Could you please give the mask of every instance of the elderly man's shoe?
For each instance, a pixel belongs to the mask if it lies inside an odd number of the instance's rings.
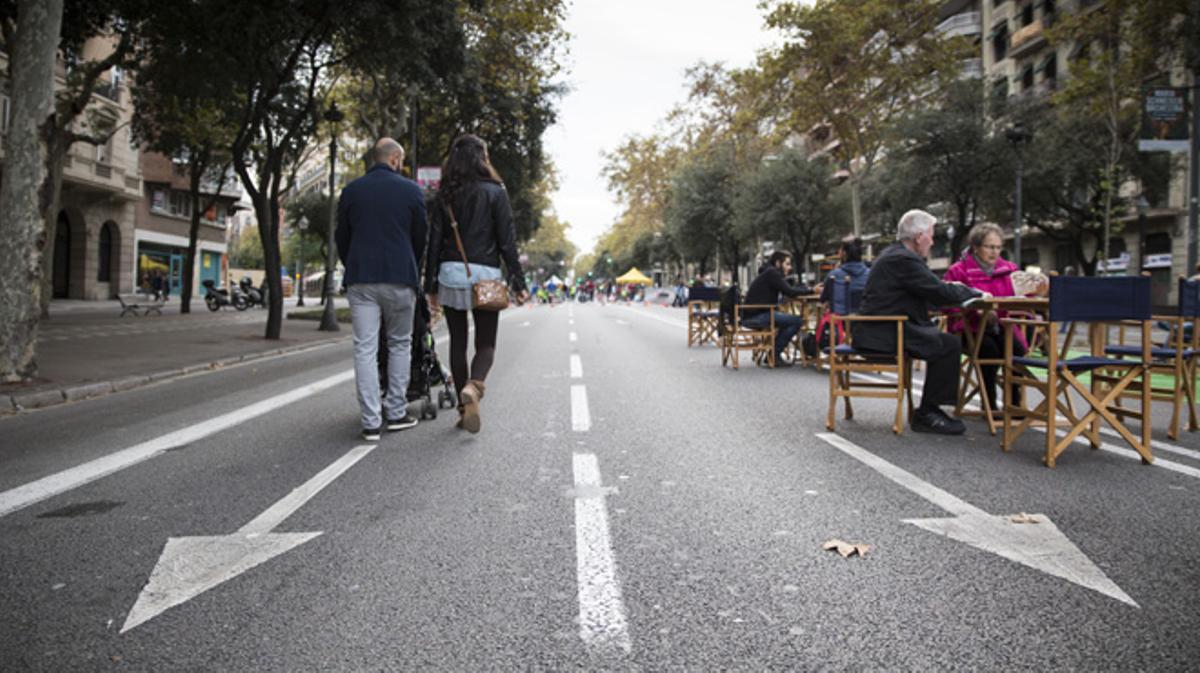
[[[949,435],[960,435],[965,433],[966,427],[962,421],[951,417],[939,409],[928,411],[918,409],[914,412],[911,426],[913,431]]]

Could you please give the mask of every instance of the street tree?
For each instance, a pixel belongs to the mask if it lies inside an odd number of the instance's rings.
[[[1164,72],[1182,56],[1181,51],[1196,48],[1172,41],[1181,14],[1187,10],[1186,3],[1178,0],[1101,0],[1085,11],[1070,13],[1058,20],[1047,32],[1052,45],[1076,44],[1080,55],[1069,63],[1069,75],[1062,89],[1055,94],[1055,102],[1077,115],[1086,115],[1103,121],[1103,134],[1107,141],[1102,168],[1104,177],[1099,195],[1103,229],[1103,258],[1108,259],[1108,246],[1122,186],[1130,175],[1123,169],[1129,164],[1127,152],[1136,151],[1133,145],[1139,132],[1139,106],[1130,103],[1141,99],[1143,87],[1148,81]]]
[[[745,248],[733,224],[733,206],[735,183],[730,150],[724,147],[706,156],[696,158],[681,167],[673,178],[670,202],[666,212],[666,230],[683,256],[690,261],[701,262],[715,251],[719,253],[721,263],[735,274],[744,258]]]
[[[38,190],[43,221],[41,267],[40,316],[47,317],[52,292],[55,233],[61,201],[63,173],[68,152],[76,143],[105,146],[121,127],[113,109],[93,104],[93,95],[103,87],[109,88],[114,95],[121,95],[116,80],[117,74],[131,70],[137,65],[133,57],[135,40],[149,4],[148,0],[64,0],[58,48],[65,70],[63,85],[55,88],[54,103],[45,122],[38,128],[46,143],[45,165],[40,173],[44,186]],[[13,38],[17,29],[17,2],[13,0],[0,1],[0,31],[6,49],[15,43]],[[88,50],[84,46],[94,38],[100,38],[105,48]],[[14,63],[10,49],[9,64]]]
[[[950,83],[932,106],[912,110],[898,121],[893,131],[891,147],[885,162],[878,171],[892,173],[891,186],[917,198],[918,202],[910,207],[926,207],[934,203],[948,205],[953,219],[953,234],[950,239],[951,258],[956,259],[970,231],[982,214],[983,200],[1000,186],[1010,184],[1001,178],[1009,167],[1010,151],[1003,136],[993,132],[981,81],[975,77]]]
[[[734,220],[743,238],[779,241],[788,246],[799,264],[802,260],[808,260],[818,245],[838,230],[839,217],[831,208],[831,169],[825,161],[812,161],[800,150],[785,150],[760,168],[744,177],[734,199]]]
[[[222,73],[203,70],[219,65],[211,60],[186,61],[175,57],[178,48],[171,38],[178,27],[205,21],[202,5],[186,3],[157,8],[159,14],[144,24],[136,52],[140,72],[132,88],[134,100],[133,132],[144,148],[165,155],[184,168],[188,178],[188,196],[191,208],[187,252],[184,258],[183,283],[180,295],[180,312],[190,313],[201,216],[218,203],[221,188],[232,175],[230,148],[234,134],[230,111],[222,108],[231,104],[224,92],[213,88],[226,80]]]
[[[760,56],[759,67],[774,100],[791,113],[784,121],[788,130],[802,135],[818,127],[828,131],[832,156],[848,174],[852,195],[852,210],[855,233],[862,232],[861,184],[883,153],[889,128],[901,115],[954,78],[971,45],[964,38],[947,38],[936,30],[941,0],[818,0],[814,3],[781,2],[772,6],[767,16],[767,25],[784,33],[783,45]]]
[[[663,234],[665,230],[665,214],[671,198],[672,176],[677,170],[684,151],[680,146],[669,142],[662,135],[628,136],[622,144],[604,155],[605,162],[600,175],[606,179],[609,190],[621,206],[621,213],[605,236],[605,242],[610,252],[632,265],[632,261],[628,259],[638,241]]]
[[[541,268],[547,270],[546,275],[556,273],[561,276],[573,265],[573,261],[578,251],[575,245],[568,240],[566,235],[569,225],[551,211],[543,214],[542,223],[533,237],[522,246],[522,250],[528,257],[527,268],[531,270]]]
[[[36,348],[41,305],[41,268],[46,237],[43,213],[46,185],[44,167],[51,149],[45,132],[53,105],[53,73],[63,11],[63,0],[21,0],[17,8],[15,28],[4,35],[10,66],[11,115],[5,147],[4,179],[0,183],[0,345],[0,381],[9,382],[32,378],[37,372]]]

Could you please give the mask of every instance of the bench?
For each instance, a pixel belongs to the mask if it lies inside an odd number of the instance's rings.
[[[164,299],[160,296],[155,296],[142,293],[135,293],[133,294],[119,294],[117,297],[122,309],[120,317],[124,317],[127,313],[131,313],[136,316],[142,311],[141,316],[149,315],[152,311],[162,316],[161,310],[164,304]]]

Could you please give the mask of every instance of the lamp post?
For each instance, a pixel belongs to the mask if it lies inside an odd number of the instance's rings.
[[[309,220],[304,215],[297,221],[297,226],[300,232],[299,239],[299,252],[297,265],[299,278],[298,283],[298,298],[296,307],[305,307],[304,298],[304,234],[309,225]]]
[[[1032,134],[1026,130],[1023,123],[1018,121],[1004,133],[1007,139],[1012,145],[1016,156],[1016,177],[1014,215],[1014,264],[1021,269],[1021,251],[1022,208],[1023,146],[1029,143],[1032,138]]]
[[[336,194],[335,189],[338,125],[345,117],[337,107],[335,100],[325,113],[324,118],[331,126],[331,138],[329,148],[330,165],[329,182],[329,216],[327,230],[327,255],[323,291],[324,310],[318,331],[331,331],[335,332],[340,330],[337,320],[333,299],[334,294],[334,272],[336,261],[336,252],[334,235],[336,223]]]
[[[1138,216],[1138,243],[1139,261],[1138,263],[1140,270],[1145,271],[1146,267],[1146,259],[1145,248],[1147,220],[1147,215],[1150,205],[1144,194],[1138,196],[1135,202],[1135,206]]]

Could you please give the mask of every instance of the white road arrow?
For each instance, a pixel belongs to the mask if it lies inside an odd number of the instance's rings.
[[[952,518],[936,519],[913,519],[906,522],[1093,590],[1135,607],[1140,607],[1095,565],[1044,515],[1033,515],[1034,523],[1016,523],[1006,516],[993,516],[869,452],[836,434],[820,433],[817,437],[951,514]]]
[[[270,559],[319,536],[323,532],[287,533],[270,533],[273,529],[339,476],[374,449],[375,445],[363,445],[355,448],[266,510],[232,535],[170,538],[167,542],[158,562],[122,628],[122,633]]]

